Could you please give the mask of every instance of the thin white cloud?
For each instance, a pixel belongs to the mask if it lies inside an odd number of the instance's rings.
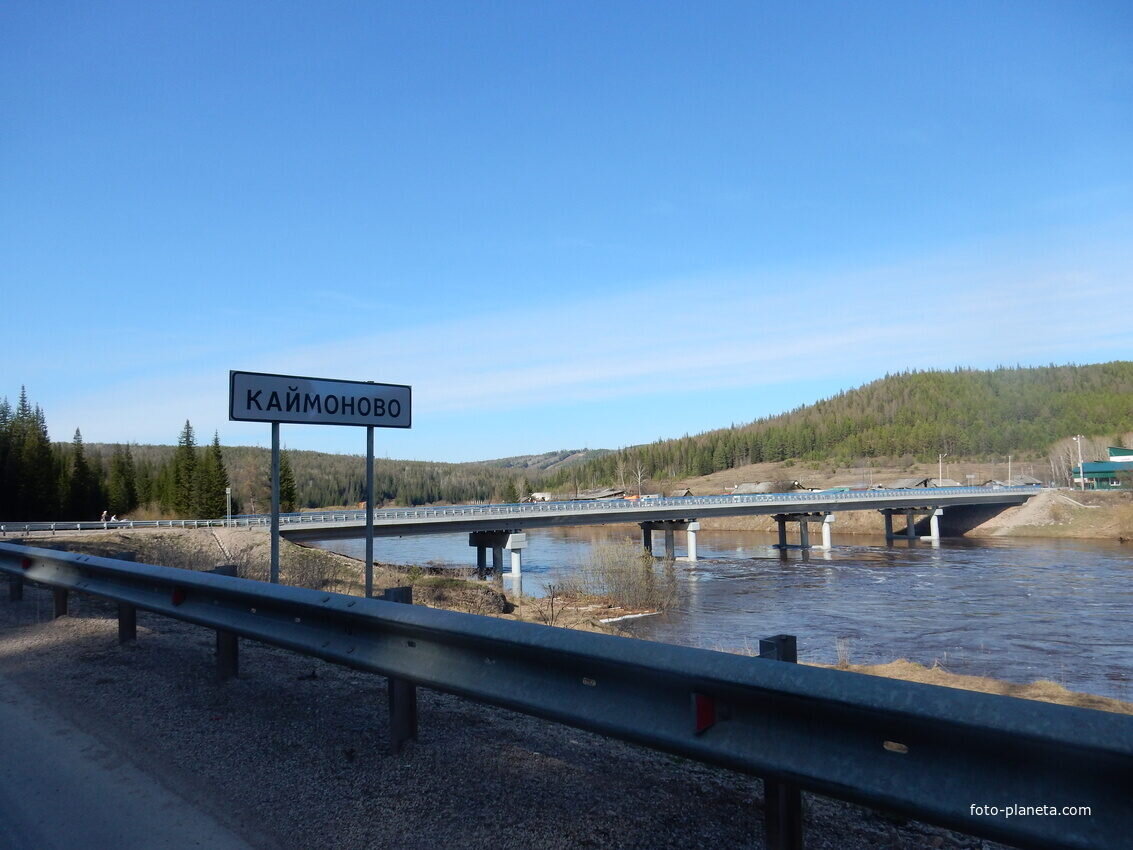
[[[201,347],[201,363],[155,378],[123,378],[111,386],[53,403],[50,418],[56,439],[67,439],[77,423],[90,440],[172,441],[187,417],[208,434],[218,427],[227,442],[244,433],[261,443],[263,430],[227,422],[227,372],[229,368],[412,384],[416,418],[469,416],[567,403],[582,405],[668,392],[676,399],[693,392],[784,385],[799,379],[847,379],[903,369],[1105,359],[1133,349],[1133,335],[1122,326],[1098,327],[1110,303],[1128,298],[1129,251],[1112,250],[1020,262],[1008,255],[945,256],[838,273],[828,271],[718,275],[692,280],[676,280],[580,300],[565,291],[550,307],[545,296],[500,308],[488,301],[478,314],[292,348],[276,346],[245,350],[234,344]],[[658,426],[663,431],[683,432],[680,424]]]

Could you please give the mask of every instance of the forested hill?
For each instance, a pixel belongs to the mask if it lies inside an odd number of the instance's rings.
[[[521,471],[479,465],[379,459],[375,460],[375,505],[516,501],[531,489]],[[365,460],[363,456],[287,450],[285,454],[294,480],[297,509],[338,505],[357,505],[365,496]],[[237,504],[237,512],[262,513],[270,510],[270,449],[230,445],[223,448],[223,459]],[[134,446],[130,449],[140,468],[150,467],[160,469],[171,463],[176,446]],[[109,458],[115,446],[90,444],[87,452],[95,459]]]
[[[547,452],[537,455],[525,455],[482,461],[481,465],[539,473],[553,472],[584,463],[595,458],[610,453],[607,449],[581,449],[579,450],[562,450]]]
[[[864,458],[906,458],[935,461],[941,451],[954,458],[1012,454],[1033,456],[1045,453],[1055,441],[1076,434],[1114,438],[1133,429],[1133,362],[1118,361],[1094,365],[981,370],[915,371],[896,374],[793,411],[742,425],[625,449],[591,461],[574,470],[561,471],[543,486],[566,486],[572,479],[622,484],[639,473],[653,480],[694,476],[752,463],[798,459],[820,459],[843,463]]]

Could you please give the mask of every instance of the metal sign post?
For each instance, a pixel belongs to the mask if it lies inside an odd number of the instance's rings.
[[[274,584],[279,582],[279,530],[280,496],[280,426],[278,422],[271,422],[271,429],[272,446],[271,451],[271,477],[272,481],[271,502],[270,563],[269,581]]]
[[[280,458],[279,423],[344,425],[365,426],[367,431],[365,595],[371,597],[373,589],[373,499],[374,427],[411,428],[412,390],[410,386],[236,371],[230,371],[230,420],[270,422],[272,426],[272,501],[270,582],[279,583],[279,568]]]
[[[366,479],[366,522],[365,555],[365,597],[370,598],[373,594],[373,556],[374,534],[374,504],[373,500],[374,486],[374,426],[367,426]]]

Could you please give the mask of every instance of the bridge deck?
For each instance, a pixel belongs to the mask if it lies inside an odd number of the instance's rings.
[[[374,536],[386,536],[504,530],[518,530],[558,526],[700,519],[725,516],[761,515],[891,509],[898,510],[941,508],[974,505],[1019,505],[1037,493],[1037,488],[973,488],[962,487],[913,490],[888,490],[668,498],[635,501],[623,500],[559,502],[506,505],[464,506],[384,510],[375,511]],[[366,511],[349,512],[293,514],[281,518],[280,533],[292,540],[351,538],[364,535]]]

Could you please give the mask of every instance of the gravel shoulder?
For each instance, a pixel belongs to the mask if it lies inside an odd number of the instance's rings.
[[[109,747],[82,730],[43,701],[35,699],[0,675],[0,750],[6,755],[0,762],[0,845],[7,847],[33,847],[37,850],[66,850],[77,847],[112,847],[121,850],[174,850],[190,847],[206,850],[247,850],[252,846],[208,814],[194,799],[171,789],[151,771],[132,762],[118,746]]]
[[[762,787],[758,779],[702,765],[443,694],[419,690],[420,739],[395,758],[386,754],[387,710],[384,679],[250,642],[241,644],[241,676],[222,684],[213,680],[213,634],[207,630],[139,612],[137,644],[119,646],[113,608],[102,601],[73,597],[70,616],[52,621],[49,594],[27,586],[22,602],[0,602],[0,675],[114,751],[151,772],[160,783],[200,806],[251,844],[260,848],[611,847],[762,847]],[[821,798],[807,796],[807,848],[940,847],[999,847],[990,843]]]

